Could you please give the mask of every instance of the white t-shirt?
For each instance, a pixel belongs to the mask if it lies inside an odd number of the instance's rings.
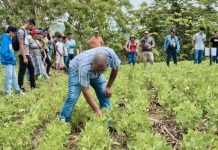
[[[56,54],[57,55],[61,55],[59,53],[63,54],[64,50],[64,44],[63,43],[58,41],[56,44],[56,47],[58,51]]]
[[[195,47],[193,47],[197,50],[204,50],[205,44],[204,43],[206,40],[206,35],[204,34],[201,35],[198,33],[194,35],[193,39],[195,42]]]

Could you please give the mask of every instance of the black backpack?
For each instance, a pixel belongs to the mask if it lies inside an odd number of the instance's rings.
[[[20,48],[18,36],[17,34],[12,40],[12,46],[14,51],[19,51]],[[25,42],[26,35],[25,34],[26,34],[24,29],[22,28],[20,28],[24,31],[24,40]]]

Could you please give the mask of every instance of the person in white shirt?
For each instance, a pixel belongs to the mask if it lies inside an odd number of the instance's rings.
[[[58,42],[56,44],[56,69],[59,74],[60,71],[62,67],[63,69],[64,63],[63,62],[64,50],[64,46],[63,39],[62,35],[59,35],[58,38]]]
[[[67,44],[69,49],[68,53],[69,51],[68,55],[69,57],[69,61],[73,59],[74,57],[74,50],[77,46],[75,40],[73,38],[73,34],[72,33],[68,33],[67,36]]]
[[[199,30],[199,32],[194,35],[192,43],[193,43],[194,51],[195,49],[194,54],[194,64],[200,64],[202,61],[203,53],[204,47],[205,49],[206,35],[203,33],[205,32],[205,28],[204,27],[200,27]]]

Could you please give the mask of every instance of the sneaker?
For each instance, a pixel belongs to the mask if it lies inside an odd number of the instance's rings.
[[[11,97],[13,95],[10,93],[5,93],[6,98],[7,97]]]
[[[23,96],[27,95],[22,91],[21,90],[18,94]]]
[[[19,86],[21,90],[21,91],[25,92],[25,88],[21,86]]]

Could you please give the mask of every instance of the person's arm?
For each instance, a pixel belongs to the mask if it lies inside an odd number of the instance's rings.
[[[128,52],[128,48],[129,42],[128,40],[125,45],[125,49],[127,53]]]
[[[180,43],[178,37],[177,38],[177,54],[180,50]]]
[[[108,82],[105,90],[105,94],[107,97],[111,97],[112,95],[112,93],[111,88],[116,77],[118,72],[118,70],[115,70],[113,68],[110,74],[109,81]]]
[[[151,48],[155,48],[155,42],[153,38],[152,39],[152,43]]]
[[[22,55],[24,63],[27,64],[28,63],[28,59],[26,57],[24,49],[24,44],[25,38],[24,40],[25,36],[24,38],[25,33],[25,31],[23,31],[23,34],[21,34],[18,40],[19,40],[19,46],[20,54]],[[23,38],[21,38],[22,36]],[[26,36],[27,36],[27,35],[26,34]]]
[[[192,42],[192,46],[195,47],[195,37],[194,35]]]
[[[104,45],[104,41],[101,37],[101,46],[103,46]]]
[[[87,102],[96,113],[98,116],[101,116],[102,113],[100,109],[96,103],[89,90],[90,89],[81,85],[82,91],[83,94]]]
[[[91,38],[87,41],[87,45],[90,47],[92,47],[92,43],[91,45],[92,41],[92,38]]]
[[[167,42],[167,38],[168,40],[167,36],[165,39],[164,46],[164,51],[168,50],[167,49],[167,45],[168,47]]]

